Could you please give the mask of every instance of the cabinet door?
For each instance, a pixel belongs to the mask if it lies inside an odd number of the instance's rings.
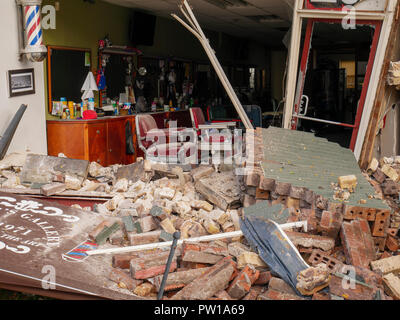
[[[108,165],[117,164],[126,164],[127,162],[126,148],[125,127],[126,123],[130,119],[122,119],[116,120],[108,121],[107,126],[107,161]]]
[[[69,123],[58,121],[51,122],[49,120],[47,123],[47,134],[48,156],[58,156],[59,153],[64,153],[68,158],[85,160],[84,131],[84,124],[74,123]]]
[[[89,157],[89,161],[93,161],[97,162],[103,166],[107,166],[107,127],[105,122],[104,123],[88,124],[88,143]]]

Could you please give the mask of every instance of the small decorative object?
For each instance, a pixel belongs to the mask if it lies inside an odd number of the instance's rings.
[[[31,69],[13,70],[8,71],[9,93],[10,97],[20,96],[22,95],[35,94],[34,68]]]
[[[87,99],[94,98],[94,94],[93,91],[97,91],[99,90],[96,83],[94,76],[92,72],[89,72],[81,89],[82,93],[83,91],[84,93],[81,98],[82,100],[83,101]]]

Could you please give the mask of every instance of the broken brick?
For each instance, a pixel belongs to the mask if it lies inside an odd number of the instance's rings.
[[[321,263],[315,267],[311,267],[301,271],[297,277],[297,282],[296,287],[299,292],[304,295],[312,295],[316,292],[321,290],[329,285],[330,277],[327,265]]]
[[[262,286],[256,285],[252,287],[249,292],[242,300],[257,300],[257,297],[266,289]]]
[[[184,243],[182,250],[182,261],[189,262],[201,263],[210,264],[214,264],[221,260],[223,257],[228,255],[228,250],[222,247],[205,244],[196,244]]]
[[[200,268],[183,271],[180,271],[169,273],[167,279],[164,290],[169,291],[179,289],[184,287],[188,284],[202,275],[209,270],[209,266],[205,268]],[[154,284],[156,287],[157,291],[159,291],[163,277],[163,275],[159,275],[154,278]]]
[[[253,267],[249,265],[247,265],[238,275],[227,290],[228,293],[232,298],[239,299],[243,298],[250,290],[251,287],[258,278],[259,276],[259,271],[257,270]]]
[[[46,196],[50,196],[55,194],[60,193],[66,190],[66,186],[64,183],[60,183],[56,182],[54,183],[46,184],[40,187],[40,191],[42,195]]]
[[[114,282],[118,284],[119,287],[129,289],[127,290],[133,291],[139,285],[143,283],[143,281],[142,280],[138,280],[131,278],[129,274],[119,269],[113,268],[110,273],[109,275],[109,279]]]
[[[228,256],[220,261],[206,272],[186,286],[176,294],[170,298],[173,300],[206,300],[210,298],[218,292],[225,289],[228,285],[231,278],[235,271],[235,263]]]
[[[347,263],[356,266],[364,267],[368,267],[370,262],[376,259],[375,248],[373,240],[371,235],[369,226],[367,220],[361,219],[357,219],[350,222],[343,222],[340,234],[343,245]]]
[[[390,220],[390,212],[387,210],[383,210],[376,214],[376,216],[375,221],[373,226],[373,230],[372,232],[373,236],[382,237],[386,237],[387,235],[387,230],[389,226]]]
[[[279,292],[291,294],[296,295],[296,293],[294,289],[288,284],[283,280],[279,278],[275,277],[271,277],[271,278],[268,285],[268,289],[274,290]]]
[[[138,286],[134,289],[134,294],[135,294],[141,297],[147,297],[152,295],[152,293],[155,297],[156,290],[154,285],[148,282],[145,282]]]
[[[394,256],[374,261],[371,262],[371,267],[373,271],[378,271],[382,273],[382,274],[395,273],[400,271],[400,255],[396,256]]]
[[[400,300],[400,281],[399,277],[393,274],[394,273],[390,273],[382,277],[385,285],[385,292],[392,297],[397,300]]]
[[[332,238],[328,237],[309,234],[297,232],[289,231],[285,232],[289,238],[295,246],[300,246],[306,248],[317,248],[326,251],[332,250],[334,248],[335,244],[335,240]]]
[[[164,253],[152,254],[141,257],[130,259],[130,273],[132,278],[137,279],[147,279],[164,273],[169,254],[169,252]],[[177,267],[176,255],[172,261],[169,272],[173,272]]]
[[[271,289],[268,289],[267,291],[258,295],[257,300],[285,300],[283,301],[290,300],[305,300],[305,299],[297,295],[293,294],[285,293]]]
[[[141,233],[137,234],[131,233],[128,235],[128,239],[131,245],[139,245],[153,243],[158,241],[161,234],[161,230],[158,230],[154,231],[145,233]]]
[[[347,278],[340,277],[335,275],[331,275],[331,279],[329,285],[329,289],[331,294],[341,297],[347,300],[374,300],[377,289],[371,286],[363,285],[353,281],[347,277]]]
[[[231,297],[230,297],[228,293],[224,290],[221,291],[216,293],[214,296],[217,300],[226,300],[224,301],[235,300]]]
[[[262,271],[264,272],[260,272],[258,279],[253,283],[256,285],[264,285],[268,284],[272,276],[270,271]]]
[[[240,254],[237,258],[238,269],[242,269],[243,268],[247,265],[251,265],[258,269],[263,269],[267,267],[267,266],[263,260],[261,259],[259,255],[253,252],[244,252]]]
[[[397,252],[399,249],[400,248],[398,239],[392,236],[388,236],[386,240],[386,246],[390,251]]]
[[[319,227],[322,234],[322,235],[327,236],[334,239],[338,236],[343,220],[343,215],[340,213],[327,211],[323,211],[321,218]]]

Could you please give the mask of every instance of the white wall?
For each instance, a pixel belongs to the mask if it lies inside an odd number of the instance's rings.
[[[31,63],[24,59],[21,63],[18,59],[18,50],[19,52],[18,37],[17,14],[15,0],[0,0],[0,39],[1,43],[0,60],[0,136],[3,135],[8,125],[21,104],[27,104],[28,107],[19,125],[7,153],[20,151],[21,152],[28,150],[35,153],[47,154],[45,108],[44,73],[43,63]],[[8,90],[7,70],[31,68],[35,68],[35,78],[36,94],[10,98]]]

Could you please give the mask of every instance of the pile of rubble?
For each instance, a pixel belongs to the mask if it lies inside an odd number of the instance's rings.
[[[377,191],[376,197],[385,198],[393,210],[348,206],[343,196],[328,200],[309,190],[263,176],[263,172],[256,166],[244,176],[237,176],[232,168],[208,166],[189,167],[158,164],[140,160],[128,166],[116,165],[105,168],[94,162],[81,163],[77,160],[53,157],[42,158],[34,163],[52,162],[58,164],[48,168],[49,173],[36,169],[38,165],[25,165],[34,159],[28,157],[23,161],[9,160],[0,162],[1,189],[40,189],[40,193],[48,197],[74,191],[76,195],[107,195],[106,199],[92,208],[103,217],[105,221],[89,230],[88,238],[100,248],[113,249],[152,245],[151,249],[112,254],[112,272],[107,276],[110,281],[138,296],[154,299],[160,289],[169,254],[169,247],[158,245],[172,240],[175,232],[180,231],[181,240],[238,231],[244,218],[255,217],[261,221],[273,221],[279,224],[307,221],[308,230],[295,227],[285,230],[287,239],[298,251],[309,267],[298,273],[296,287],[289,285],[277,271],[273,269],[260,257],[264,254],[250,245],[245,234],[209,241],[185,242],[177,248],[171,264],[164,290],[164,299],[215,299],[219,300],[244,299],[271,300],[334,299],[377,300],[400,299],[400,266],[398,229],[399,195],[397,170],[400,166],[398,159],[383,159],[380,164],[371,163],[368,178]],[[335,188],[342,193],[351,193],[358,188],[356,176],[336,177]],[[66,172],[64,164],[68,161],[77,161],[69,165],[70,171]],[[269,241],[267,233],[263,241]]]

